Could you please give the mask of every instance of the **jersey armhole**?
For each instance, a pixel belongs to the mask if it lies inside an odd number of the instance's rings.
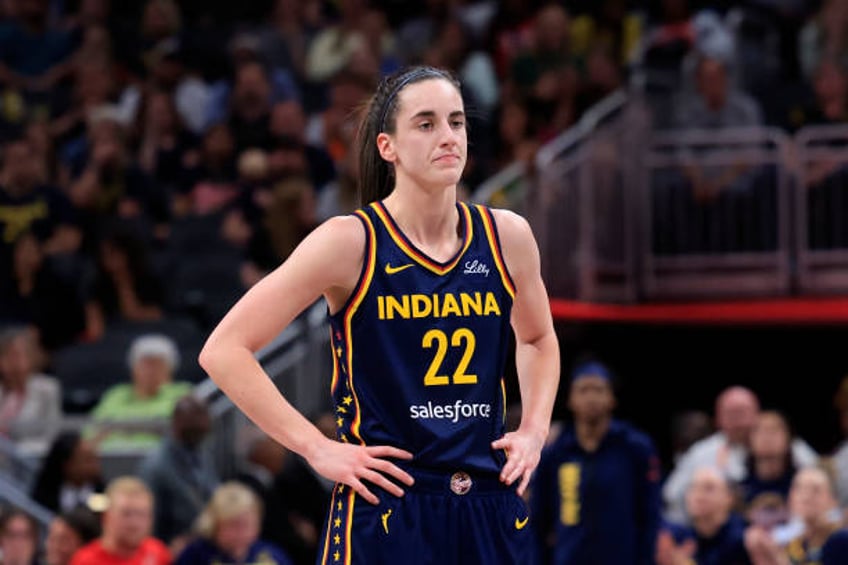
[[[343,304],[336,313],[329,312],[329,304],[328,307],[328,313],[331,318],[339,317],[343,319],[353,304],[367,291],[371,281],[376,253],[375,251],[376,239],[375,231],[371,220],[366,213],[361,210],[357,210],[350,215],[357,218],[361,223],[365,232],[365,242],[362,265],[357,281],[352,291]]]
[[[502,280],[504,286],[508,293],[514,298],[515,296],[515,285],[507,267],[506,262],[503,256],[497,225],[494,217],[488,207],[478,204],[476,206],[480,214],[485,229],[488,242]]]

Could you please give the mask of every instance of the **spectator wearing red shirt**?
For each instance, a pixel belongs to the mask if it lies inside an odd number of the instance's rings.
[[[106,491],[108,506],[103,515],[102,534],[100,538],[81,548],[73,557],[70,565],[169,565],[172,561],[169,551],[163,543],[151,536],[153,524],[153,498],[151,493],[142,481],[134,477],[119,477],[110,483]]]

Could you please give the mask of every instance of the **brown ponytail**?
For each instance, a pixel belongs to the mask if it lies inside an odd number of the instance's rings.
[[[381,132],[394,133],[398,106],[398,95],[407,85],[430,79],[445,79],[460,90],[460,83],[449,71],[427,66],[417,66],[404,69],[386,77],[381,81],[363,112],[357,133],[356,146],[358,151],[359,167],[358,182],[361,206],[365,206],[372,202],[381,200],[390,194],[394,187],[394,173],[392,165],[384,160],[379,153],[376,142],[377,137]]]

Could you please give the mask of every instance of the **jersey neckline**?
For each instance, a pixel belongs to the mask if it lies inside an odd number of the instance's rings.
[[[441,275],[451,271],[456,265],[469,247],[473,236],[473,227],[469,207],[464,203],[457,201],[456,205],[460,218],[460,228],[463,235],[463,244],[451,258],[443,262],[435,260],[416,246],[400,228],[388,210],[381,201],[375,201],[371,205],[386,228],[390,236],[401,250],[417,263],[431,271]]]

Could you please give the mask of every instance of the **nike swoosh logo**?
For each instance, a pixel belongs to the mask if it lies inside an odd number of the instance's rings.
[[[519,520],[517,517],[515,520],[515,527],[517,530],[521,530],[528,524],[529,520],[529,515],[522,520]]]
[[[414,266],[414,263],[410,263],[402,265],[397,267],[392,267],[388,262],[385,266],[385,274],[391,275],[399,272]]]

